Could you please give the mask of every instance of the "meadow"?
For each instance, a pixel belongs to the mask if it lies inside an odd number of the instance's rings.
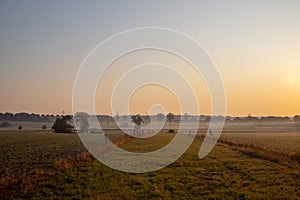
[[[28,131],[0,132],[0,199],[300,199],[300,162],[297,156],[300,149],[300,132],[294,131],[279,131],[275,128],[265,131],[252,129],[233,127],[231,133],[228,125],[218,143],[210,154],[202,160],[197,157],[203,138],[204,131],[200,130],[192,145],[182,157],[167,167],[157,171],[141,174],[133,174],[116,171],[102,164],[89,155],[76,134],[55,134],[50,132]],[[107,133],[110,139],[124,149],[135,152],[141,152],[152,151],[161,147],[168,143],[175,136],[166,129],[157,135],[148,139],[138,139],[126,136],[118,130],[111,130]]]

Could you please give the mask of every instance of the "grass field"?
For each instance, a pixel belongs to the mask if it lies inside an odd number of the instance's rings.
[[[263,132],[257,133],[259,132],[249,133],[246,132],[242,133],[225,133],[221,135],[221,140],[231,140],[235,142],[236,143],[245,143],[252,144],[258,146],[264,147],[267,149],[277,151],[288,154],[292,154],[296,152],[300,152],[300,132]]]
[[[143,174],[132,174],[116,171],[98,162],[87,153],[76,134],[55,134],[47,132],[0,132],[0,199],[144,199],[286,199],[300,199],[300,174],[299,159],[283,159],[282,157],[292,156],[299,152],[300,132],[276,132],[224,133],[221,137],[219,143],[208,156],[200,160],[198,154],[203,139],[199,135],[187,152],[177,161],[165,168],[157,171]],[[128,139],[118,131],[111,131],[108,135],[113,142],[117,143],[124,149],[135,152],[151,151],[165,145],[172,139],[173,134],[161,133],[149,139]],[[279,158],[273,160],[274,156]]]

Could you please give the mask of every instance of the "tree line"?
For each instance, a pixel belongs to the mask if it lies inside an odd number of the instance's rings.
[[[55,120],[58,116],[59,115],[47,115],[31,113],[31,114],[24,112],[18,113],[12,114],[14,113],[5,112],[7,113],[0,113],[0,120],[3,121],[27,121],[44,122],[51,122]]]
[[[160,113],[155,116],[156,121],[165,121],[169,123],[179,123],[180,120],[193,122],[194,120],[201,121],[210,121],[212,117],[217,118],[223,118],[227,121],[240,122],[259,121],[266,122],[270,121],[285,122],[289,122],[293,121],[300,124],[300,115],[296,115],[292,118],[288,117],[278,117],[274,116],[260,117],[254,117],[250,115],[246,117],[228,117],[220,116],[188,115],[189,114],[181,115],[176,115],[172,113],[168,113],[167,115]],[[78,129],[78,132],[83,133],[89,133],[89,124],[88,120],[89,116],[87,113],[81,112],[77,112],[74,117],[73,115],[59,116],[57,117],[52,128],[56,132],[58,133],[75,132],[75,127],[72,125],[75,123]],[[104,120],[108,123],[121,120],[130,117],[131,122],[135,124],[135,131],[139,132],[142,123],[147,123],[146,124],[150,122],[150,116],[146,115],[143,116],[138,114],[136,115],[128,115],[120,116],[118,115],[114,117],[110,116],[97,116],[100,123]]]

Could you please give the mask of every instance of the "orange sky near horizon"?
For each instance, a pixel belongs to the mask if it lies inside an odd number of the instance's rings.
[[[36,1],[22,2],[6,1],[0,2],[0,89],[0,112],[53,114],[72,113],[72,98],[73,86],[77,72],[84,59],[95,46],[112,35],[133,28],[151,26],[170,28],[185,33],[201,44],[206,50],[218,69],[223,80],[227,99],[226,104],[226,115],[233,116],[246,116],[250,114],[254,116],[289,116],[300,115],[300,1],[291,0],[283,1],[258,0],[248,1],[220,1],[216,4],[212,1],[196,1],[189,3],[182,1],[154,1],[144,2],[132,1],[109,2],[94,2],[42,1],[38,3]],[[156,62],[165,64],[175,69],[182,74],[192,87],[198,100],[200,111],[190,111],[190,114],[199,114],[210,115],[212,108],[209,91],[205,83],[205,77],[201,77],[184,61],[167,53],[146,51],[130,54],[114,63],[99,83],[95,96],[97,114],[111,114],[117,112],[124,112],[111,107],[111,92],[118,80],[126,71],[139,64]],[[133,92],[132,98],[128,99],[130,112],[134,114],[138,113],[143,114],[160,110],[152,105],[163,104],[166,113],[173,112],[177,114],[181,111],[177,98],[168,89],[154,85],[147,85]],[[144,75],[155,76],[155,72]],[[115,51],[113,47],[106,52]],[[165,71],[163,76],[170,76]],[[180,87],[180,91],[185,89]]]

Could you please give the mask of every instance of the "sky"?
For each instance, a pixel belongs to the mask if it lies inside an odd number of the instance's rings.
[[[203,1],[125,1],[78,1],[74,0],[32,1],[1,0],[0,5],[0,91],[1,95],[0,112],[29,112],[49,114],[72,113],[72,92],[76,74],[84,59],[95,46],[112,35],[128,29],[143,27],[160,27],[172,29],[185,33],[194,39],[204,47],[217,67],[223,80],[227,98],[226,105],[226,114],[233,116],[245,116],[249,114],[260,116],[270,115],[281,116],[292,116],[300,113],[300,1],[253,0]],[[130,112],[142,114],[152,112],[150,108],[158,104],[164,105],[165,112],[180,112],[178,100],[169,90],[152,85],[143,87],[134,92],[129,101]],[[108,80],[107,87],[97,90],[96,99],[97,114],[113,114],[108,96],[112,81]],[[209,114],[211,109],[209,94],[201,80],[193,86],[196,91],[201,107],[199,114]],[[125,61],[115,65],[115,69],[131,62]],[[188,67],[183,64],[180,67],[189,73]],[[169,64],[178,58],[169,58]]]

